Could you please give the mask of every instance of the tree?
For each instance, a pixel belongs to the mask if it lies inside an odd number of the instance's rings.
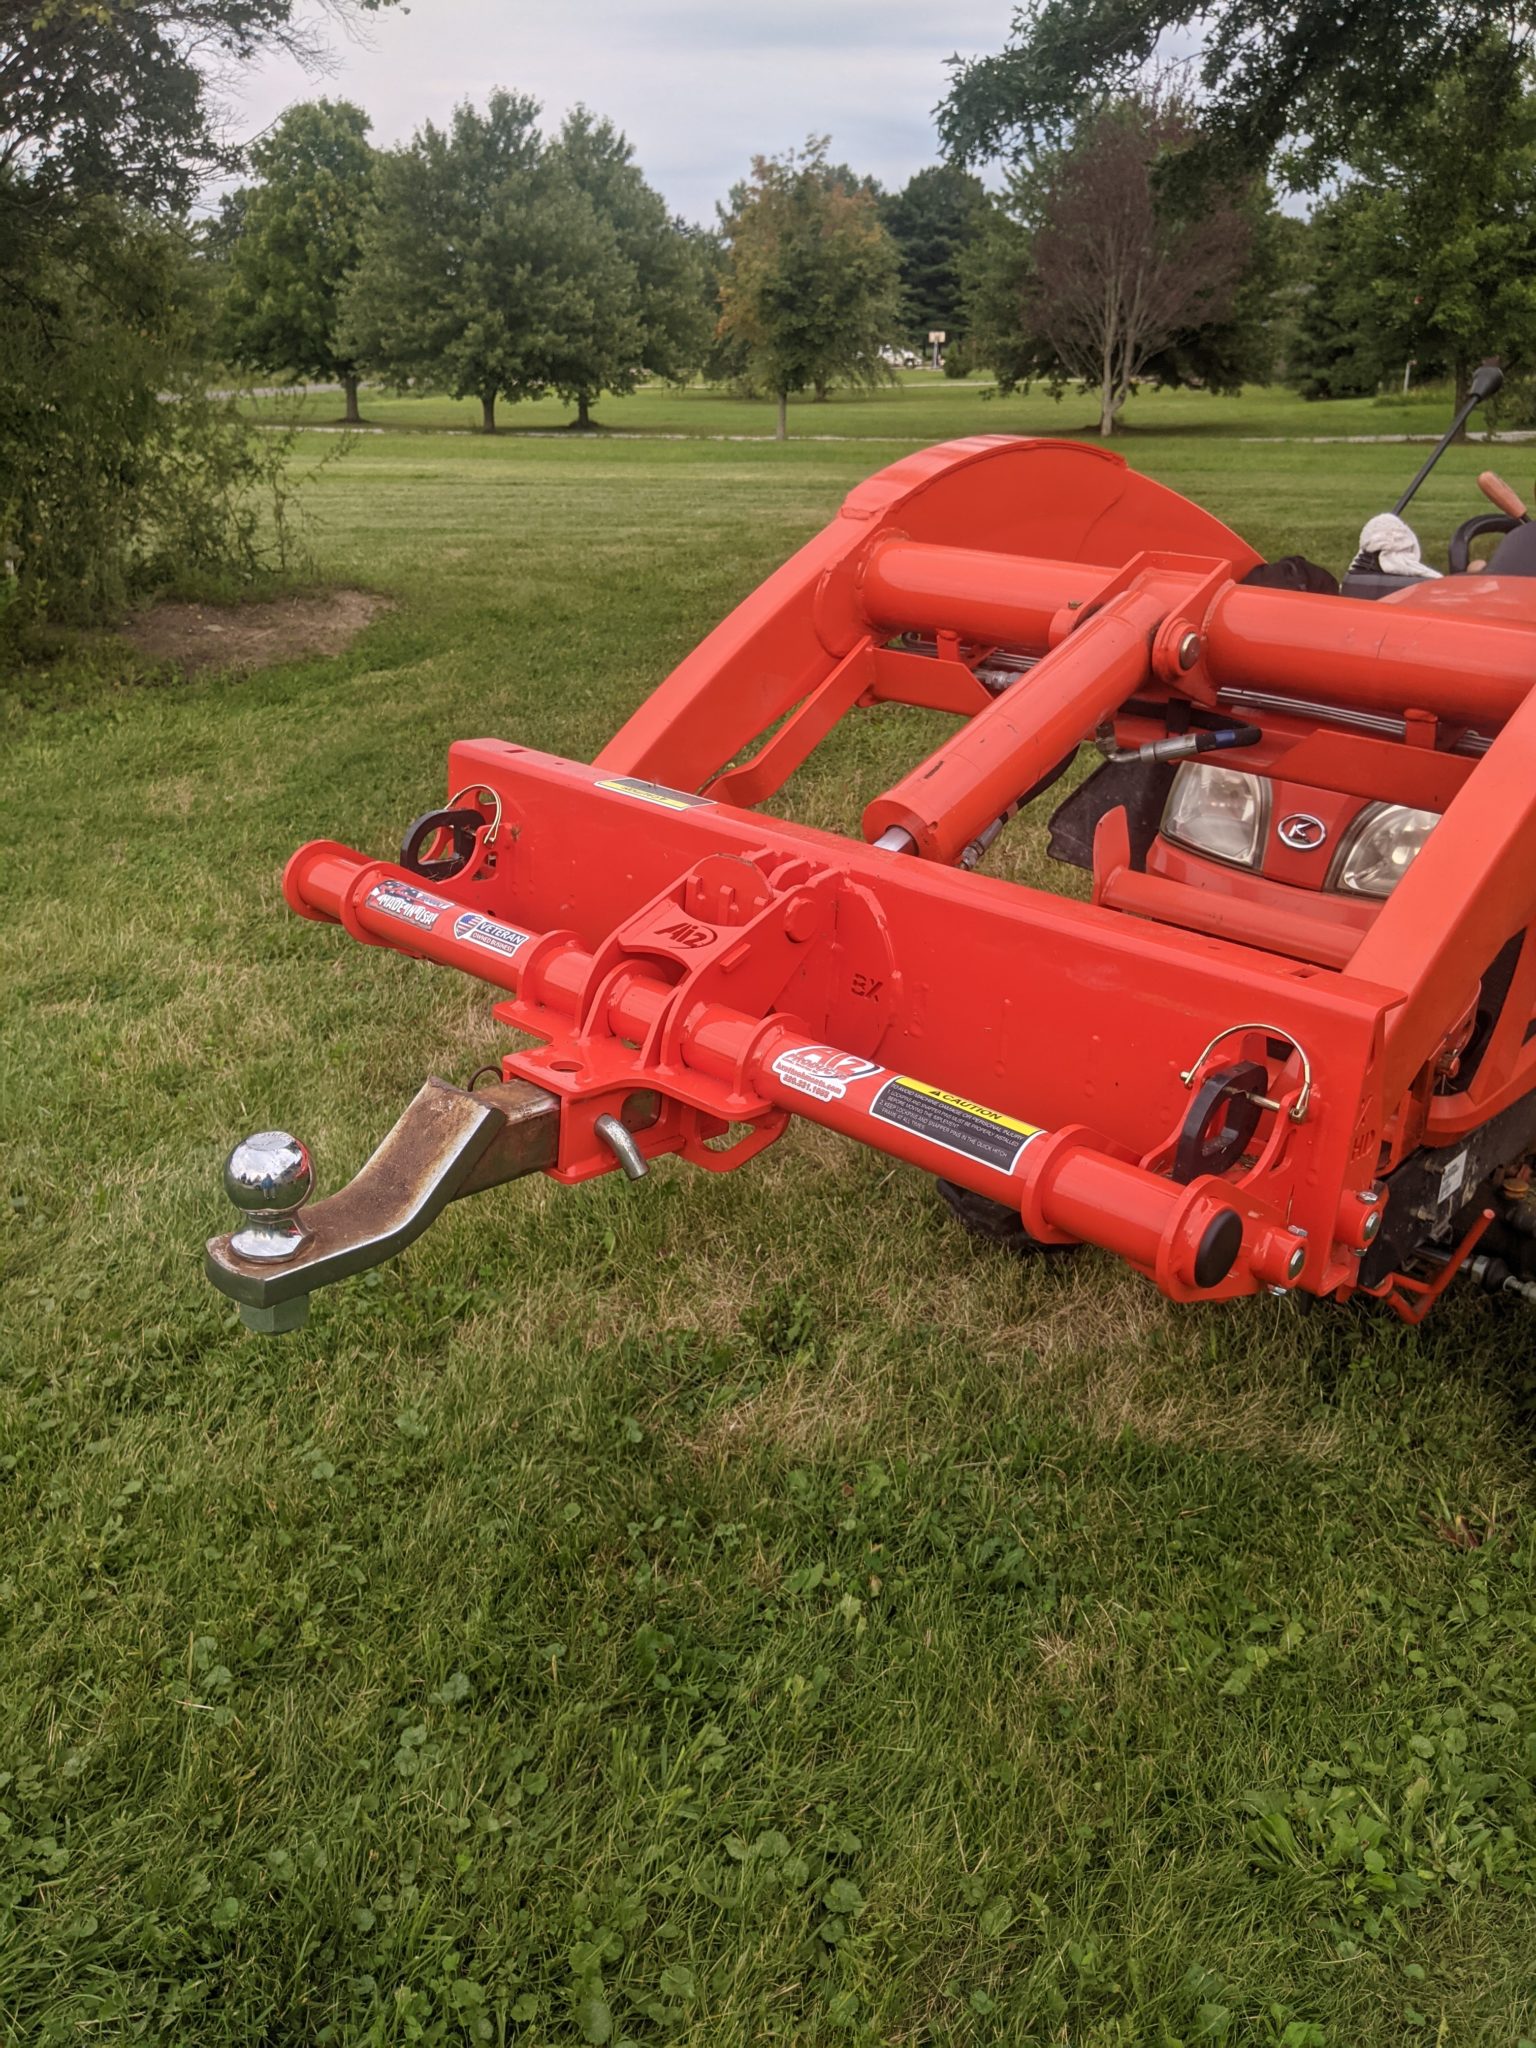
[[[991,369],[1003,396],[1042,377],[1049,381],[1058,366],[1026,318],[1033,281],[1030,229],[1025,223],[1032,197],[1016,176],[1005,199],[990,201],[977,234],[958,259],[961,283],[961,319],[967,337],[962,349],[947,352],[947,369]]]
[[[1308,400],[1368,396],[1378,390],[1387,372],[1388,350],[1373,314],[1369,276],[1360,267],[1363,257],[1359,246],[1361,215],[1371,196],[1362,188],[1353,185],[1314,210],[1307,232],[1306,277],[1288,381]]]
[[[880,221],[874,195],[829,178],[828,139],[812,137],[803,150],[775,158],[754,157],[751,179],[737,191],[725,228],[729,262],[721,290],[721,339],[739,346],[750,376],[777,399],[777,438],[787,437],[787,396],[810,386],[823,396],[833,382],[873,383],[885,374],[878,352],[900,320],[899,267],[894,243]]]
[[[1442,82],[1419,117],[1396,132],[1373,122],[1360,137],[1358,177],[1318,216],[1318,264],[1303,330],[1309,347],[1302,388],[1331,392],[1374,385],[1415,357],[1423,370],[1444,369],[1454,378],[1458,401],[1464,397],[1474,366],[1490,353],[1526,371],[1536,367],[1536,101],[1523,79],[1508,80],[1504,49],[1495,43]]]
[[[550,156],[612,230],[630,273],[630,290],[598,305],[584,351],[569,351],[552,385],[562,397],[577,404],[579,428],[590,426],[590,406],[600,391],[632,391],[642,372],[679,382],[698,368],[708,344],[708,323],[702,297],[703,267],[697,236],[668,214],[662,197],[645,182],[626,138],[609,122],[578,106],[565,121]]]
[[[206,395],[205,263],[194,267],[177,215],[209,170],[233,164],[235,153],[222,134],[217,82],[232,66],[275,50],[310,61],[320,55],[300,0],[0,0],[0,611],[9,627],[42,616],[79,618],[109,611],[134,589],[189,566],[253,574],[264,544],[255,498],[278,483],[282,445]],[[392,0],[327,0],[333,18],[392,4]]]
[[[353,355],[338,346],[339,309],[345,285],[357,263],[373,167],[368,115],[350,102],[321,100],[292,106],[249,153],[261,182],[233,197],[238,219],[229,249],[229,281],[223,320],[224,337],[233,359],[258,369],[342,382],[347,423],[358,423],[358,365]]]
[[[0,170],[24,177],[32,206],[68,195],[114,196],[154,208],[183,208],[209,170],[231,167],[237,154],[221,134],[215,84],[221,69],[275,51],[316,63],[323,52],[299,0],[17,0],[0,0]],[[339,19],[397,4],[397,0],[328,0],[327,12]]]
[[[887,196],[881,204],[881,217],[898,250],[908,336],[921,345],[930,331],[943,330],[952,343],[958,341],[961,328],[962,258],[981,233],[988,211],[987,193],[978,179],[953,166],[940,164],[918,171],[901,191]]]
[[[13,644],[40,619],[80,624],[111,614],[139,591],[204,572],[221,583],[242,582],[288,559],[287,441],[244,420],[231,400],[211,397],[206,390],[207,302],[184,232],[140,210],[100,197],[79,199],[43,243],[0,244],[0,296],[8,310],[0,325],[0,640]]]
[[[358,266],[344,295],[339,344],[361,362],[400,384],[417,383],[481,401],[484,431],[494,433],[496,401],[537,397],[552,388],[574,395],[640,355],[643,347],[635,269],[619,248],[616,233],[539,135],[537,101],[497,90],[483,115],[467,104],[458,107],[447,132],[427,123],[406,149],[382,154],[375,163],[375,204],[364,229]]]
[[[1160,173],[1195,137],[1189,110],[1171,95],[1151,95],[1119,101],[1080,123],[1071,142],[1014,185],[1020,221],[994,217],[972,270],[971,303],[986,354],[1005,390],[1036,375],[1058,383],[1073,379],[1098,395],[1100,434],[1109,437],[1134,384],[1149,375],[1174,383],[1196,377],[1229,388],[1240,382],[1250,353],[1238,297],[1254,251],[1252,208],[1224,194],[1205,193],[1196,203]]]
[[[1332,0],[1297,0],[1282,9],[1268,0],[1028,0],[1016,9],[1006,47],[996,55],[951,63],[951,87],[937,118],[946,153],[961,163],[1017,154],[1060,139],[1060,124],[1137,85],[1169,35],[1198,35],[1205,46],[1199,74],[1212,152],[1254,169],[1287,137],[1292,141],[1291,174],[1314,185],[1350,154],[1362,123],[1384,119],[1399,127],[1491,32],[1504,37],[1516,65],[1531,51],[1536,14],[1523,0],[1365,0],[1345,9]]]

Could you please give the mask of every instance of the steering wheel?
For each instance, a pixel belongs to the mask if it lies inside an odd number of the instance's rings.
[[[1448,570],[1450,574],[1465,574],[1469,569],[1471,543],[1480,536],[1489,533],[1508,534],[1524,523],[1524,518],[1507,513],[1476,514],[1464,522],[1457,528],[1450,541],[1447,554]]]
[[[1478,515],[1464,522],[1453,536],[1448,549],[1448,571],[1453,574],[1467,573],[1470,566],[1470,546],[1473,540],[1485,533],[1507,534],[1528,520],[1527,508],[1520,496],[1504,479],[1491,470],[1479,473],[1477,486],[1496,509],[1495,515]]]

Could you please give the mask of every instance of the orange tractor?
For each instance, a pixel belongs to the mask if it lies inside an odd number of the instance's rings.
[[[207,1273],[258,1330],[296,1328],[313,1289],[396,1253],[454,1199],[536,1169],[568,1183],[675,1154],[708,1171],[734,1171],[801,1116],[933,1174],[963,1221],[1026,1250],[1093,1244],[1116,1253],[1181,1302],[1271,1290],[1374,1296],[1416,1322],[1460,1270],[1490,1289],[1536,1294],[1536,1203],[1527,1199],[1536,1117],[1536,533],[1508,487],[1483,479],[1497,506],[1458,532],[1447,575],[1426,571],[1400,518],[1373,521],[1344,585],[1300,560],[1269,565],[1220,521],[1095,446],[984,435],[910,455],[855,488],[836,518],[703,641],[588,766],[489,737],[450,747],[446,805],[415,821],[395,861],[319,841],[292,856],[283,889],[296,914],[490,984],[496,1020],[537,1041],[469,1090],[430,1079],[351,1185],[313,1204],[306,1149],[280,1131],[238,1145],[225,1173],[242,1225],[209,1243]],[[867,806],[858,841],[787,822],[762,808],[844,715],[889,702],[952,714],[953,735]],[[987,850],[1021,811],[1042,801],[1086,747],[1103,757],[1051,815],[1050,851],[1092,873],[1091,902],[987,876]],[[1490,526],[1502,536],[1488,564],[1471,563],[1470,543]]]

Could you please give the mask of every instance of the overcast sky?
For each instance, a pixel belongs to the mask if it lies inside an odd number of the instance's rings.
[[[333,69],[318,79],[291,63],[271,62],[240,74],[231,98],[232,123],[243,140],[261,131],[292,101],[322,95],[353,99],[370,114],[380,146],[404,141],[424,119],[441,123],[463,98],[481,102],[495,85],[535,95],[553,124],[578,100],[614,120],[632,140],[641,167],[675,212],[705,223],[754,153],[775,154],[815,133],[830,133],[835,157],[893,187],[938,156],[931,111],[945,91],[947,56],[982,54],[1002,47],[1014,9],[1011,0],[792,0],[748,11],[701,0],[550,0],[536,7],[510,0],[411,0],[411,10],[367,17],[359,40],[331,30]]]

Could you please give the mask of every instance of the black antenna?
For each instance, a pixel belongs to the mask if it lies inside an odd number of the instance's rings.
[[[1445,435],[1420,468],[1393,508],[1394,515],[1401,515],[1425,479],[1479,404],[1495,395],[1502,387],[1503,373],[1496,363],[1485,363],[1478,368],[1471,381],[1469,397],[1457,413]]]

